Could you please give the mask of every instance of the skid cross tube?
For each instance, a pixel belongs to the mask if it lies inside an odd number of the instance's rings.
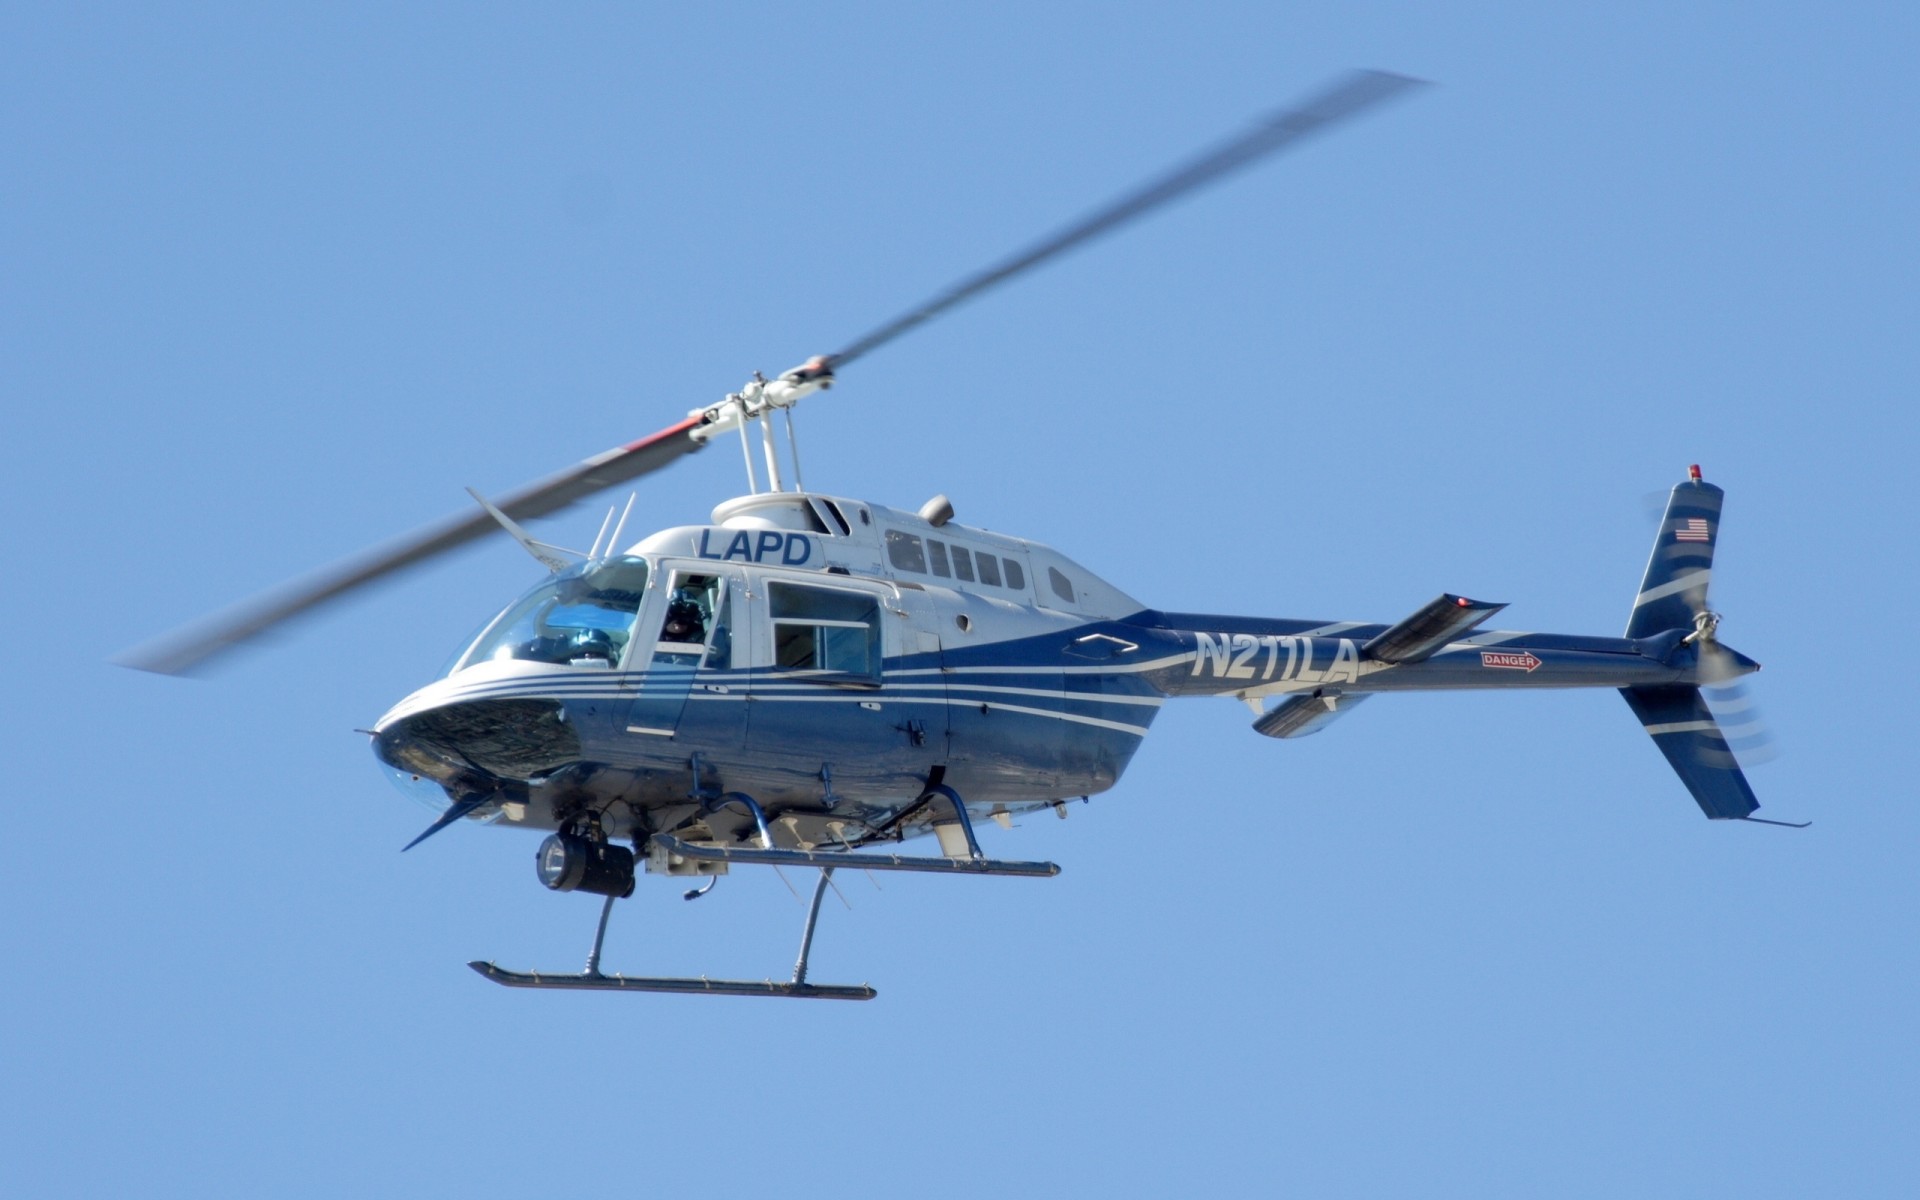
[[[962,800],[953,789],[942,784],[933,784],[921,798],[922,802],[937,794],[947,799],[963,832],[965,841],[972,859],[983,860],[984,856],[976,839],[970,817]]]
[[[583,975],[587,977],[600,977],[599,967],[605,935],[615,899],[615,895],[607,895],[599,919],[593,945],[584,968]]]
[[[734,791],[725,793],[711,800],[702,800],[701,804],[703,813],[715,813],[730,802],[737,802],[746,808],[754,821],[761,839],[762,849],[773,849],[773,843],[764,810],[751,796],[741,792]]]
[[[830,884],[833,867],[826,867],[821,870],[820,876],[813,894],[808,912],[792,981],[793,986],[804,986],[813,936],[824,894]]]

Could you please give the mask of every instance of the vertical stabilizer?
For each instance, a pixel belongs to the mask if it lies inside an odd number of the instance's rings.
[[[1696,615],[1707,611],[1706,599],[1724,492],[1701,479],[1698,466],[1693,466],[1688,480],[1673,488],[1625,634],[1629,638],[1645,638],[1674,629],[1693,629]]]

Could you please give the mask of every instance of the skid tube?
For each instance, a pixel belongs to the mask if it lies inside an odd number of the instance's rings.
[[[484,978],[507,987],[560,990],[603,990],[666,993],[856,1000],[872,1000],[878,993],[868,985],[813,984],[807,981],[808,962],[821,904],[834,868],[824,866],[811,899],[793,977],[787,981],[627,976],[600,972],[599,963],[606,930],[615,896],[607,896],[585,969],[579,974],[550,974],[510,971],[491,962],[473,961],[467,964]]]

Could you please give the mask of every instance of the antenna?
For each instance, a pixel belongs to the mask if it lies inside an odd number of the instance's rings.
[[[629,499],[614,530],[605,552],[609,557],[617,550],[621,534],[637,498],[637,493],[630,492]]]
[[[533,557],[552,572],[558,574],[570,566],[569,557],[578,558],[586,557],[572,551],[533,539],[523,528],[474,489],[468,486],[467,491],[488,514]]]
[[[605,538],[614,517],[615,506],[610,506],[607,514],[588,552],[588,559],[596,560],[602,556],[601,542]]]

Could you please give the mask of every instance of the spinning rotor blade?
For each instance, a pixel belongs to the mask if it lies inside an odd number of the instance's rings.
[[[1699,672],[1705,687],[1732,687],[1737,679],[1760,669],[1758,664],[1744,655],[1721,644],[1716,640],[1708,638],[1698,644]]]
[[[1771,728],[1755,704],[1744,677],[1759,669],[1754,661],[1712,639],[1706,639],[1699,644],[1699,663],[1703,696],[1720,725],[1727,747],[1736,764],[1755,765],[1773,760],[1778,754]]]
[[[1753,701],[1751,689],[1739,682],[1703,686],[1702,691],[1708,707],[1720,725],[1729,752],[1739,765],[1752,766],[1771,761],[1779,756],[1771,727]]]
[[[1251,130],[1148,182],[1079,221],[1002,262],[961,281],[920,306],[871,331],[836,354],[816,358],[771,382],[759,380],[754,386],[782,390],[778,399],[756,389],[753,404],[787,407],[807,392],[832,385],[833,371],[1001,283],[1258,160],[1401,93],[1423,85],[1423,81],[1386,72],[1360,71],[1344,76],[1304,102],[1270,116]],[[500,527],[493,516],[484,511],[453,517],[131,651],[115,660],[122,665],[165,674],[186,674],[283,623],[371,583],[457,547]],[[696,414],[656,434],[586,460],[578,466],[499,498],[496,506],[509,517],[520,521],[549,513],[600,490],[659,469],[706,444],[689,435],[711,417],[723,429],[726,404]],[[749,406],[744,393],[729,397],[734,422],[764,416],[770,408]]]
[[[493,517],[482,509],[428,526],[360,557],[353,558],[129,652],[114,660],[121,665],[164,674],[183,674],[297,616],[344,595],[499,529]],[[642,439],[592,457],[575,466],[499,498],[495,505],[510,517],[523,520],[550,513],[605,488],[651,473],[704,446],[689,435],[702,420],[696,415]]]
[[[920,306],[867,333],[837,353],[826,356],[827,369],[837,369],[989,289],[1263,157],[1283,150],[1316,132],[1426,82],[1393,73],[1357,70],[1300,104],[1270,116],[1248,132],[1147,183],[1079,221],[1002,262],[958,282]]]

